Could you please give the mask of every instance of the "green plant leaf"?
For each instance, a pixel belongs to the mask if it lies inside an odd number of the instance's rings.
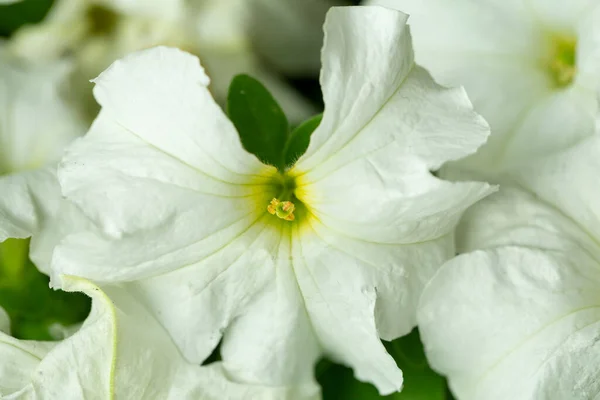
[[[393,356],[404,375],[404,387],[402,392],[392,394],[388,396],[381,396],[373,385],[356,380],[353,376],[352,370],[338,365],[331,367],[318,378],[323,387],[323,400],[369,400],[380,399],[403,400],[447,400],[445,379],[438,375],[428,366],[418,332],[416,328],[411,334],[389,343],[385,343],[389,353]]]
[[[286,144],[284,151],[284,162],[286,167],[293,165],[306,151],[309,145],[311,136],[312,134],[321,122],[323,115],[319,114],[304,122],[292,131]]]
[[[289,134],[289,127],[287,119],[281,108],[266,88],[257,80],[247,75],[238,75],[232,81],[229,90],[227,102],[227,113],[238,131],[242,144],[247,151],[257,156],[263,163],[275,166],[282,171],[285,167],[283,153]]]
[[[55,338],[51,331],[52,325],[59,324],[65,328],[83,321],[89,313],[91,305],[89,297],[80,293],[71,293],[53,290],[49,286],[49,278],[37,270],[34,264],[28,259],[28,252],[29,240],[10,239],[0,244],[0,304],[7,312],[11,321],[11,334],[18,339],[33,340],[51,340]]]
[[[30,24],[39,22],[44,18],[53,3],[53,0],[22,0],[24,1],[6,5],[0,5],[0,36],[8,36],[25,24]]]

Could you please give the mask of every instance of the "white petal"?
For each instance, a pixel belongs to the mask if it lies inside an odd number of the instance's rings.
[[[170,273],[135,282],[130,289],[135,290],[162,323],[171,333],[185,357],[196,363],[200,363],[207,358],[219,342],[223,333],[233,320],[244,314],[248,306],[273,278],[275,274],[271,253],[281,239],[277,229],[257,223],[236,240],[204,258],[198,258],[195,263],[187,266],[181,265],[179,269]]]
[[[4,309],[0,306],[0,332],[3,332],[7,334],[10,332],[10,320],[8,315]]]
[[[573,27],[578,25],[577,24],[598,8],[598,3],[593,0],[574,0],[567,3],[559,0],[532,0],[529,5],[532,14],[542,23],[547,27],[559,31],[572,31]]]
[[[53,167],[48,167],[42,169],[14,174],[0,177],[0,242],[10,238],[27,238],[38,232],[42,224],[54,215],[58,208],[61,201],[60,190]]]
[[[457,230],[457,247],[459,252],[466,252],[482,249],[488,249],[505,246],[522,246],[549,251],[575,252],[579,251],[590,252],[595,251],[593,241],[587,233],[575,221],[559,211],[556,207],[537,196],[524,190],[511,187],[507,184],[497,193],[476,204],[466,212]]]
[[[55,256],[61,273],[81,275],[104,282],[148,276],[150,272],[159,273],[194,263],[218,251],[247,229],[259,218],[265,215],[264,207],[276,195],[265,189],[260,177],[255,177],[256,184],[238,185],[212,177],[146,143],[110,120],[107,114],[103,111],[84,140],[79,141],[69,151],[63,162],[59,173],[65,195],[80,205],[88,217],[97,223],[108,236],[92,231],[71,236],[65,240],[64,250],[59,250]],[[171,240],[164,241],[166,234]],[[271,170],[263,165],[264,170]]]
[[[376,4],[405,12],[410,15],[410,24],[413,31],[416,51],[418,61],[428,68],[436,70],[445,66],[428,63],[434,55],[443,55],[457,52],[466,53],[525,56],[531,57],[538,53],[538,40],[540,35],[532,21],[533,17],[526,3],[520,0],[483,0],[476,2],[468,0],[458,0],[451,3],[441,0],[369,0],[367,4]]]
[[[306,308],[306,302],[299,288],[297,278],[290,265],[291,253],[290,227],[282,226],[285,236],[274,253],[276,261],[274,273],[269,283],[234,321],[226,330],[221,350],[223,364],[229,375],[240,381],[249,383],[264,382],[270,385],[284,385],[318,387],[313,376],[315,364],[322,351]]]
[[[244,399],[249,398],[288,399],[289,388],[250,387],[230,382],[218,364],[205,368],[185,362],[168,335],[158,323],[130,293],[120,287],[106,287],[103,291],[86,281],[77,278],[63,277],[64,289],[82,291],[92,297],[92,311],[78,332],[61,342],[35,342],[19,341],[0,333],[0,395],[26,395],[42,398],[78,398],[115,397],[133,399],[159,398],[170,399]],[[307,395],[301,398],[313,398]]]
[[[598,95],[600,88],[600,75],[596,66],[600,57],[600,35],[597,27],[600,20],[600,8],[586,0],[565,4],[554,1],[536,1],[532,2],[484,0],[477,2],[461,0],[451,3],[439,0],[377,0],[377,2],[403,10],[411,15],[410,22],[414,35],[417,62],[426,67],[441,84],[451,86],[464,85],[475,107],[490,123],[493,134],[488,143],[472,158],[458,164],[477,173],[487,170],[494,173],[519,163],[526,163],[532,158],[561,150],[592,134],[595,117],[598,111]],[[557,87],[546,65],[552,54],[551,43],[555,36],[574,36],[577,41],[576,60],[577,73],[571,86],[564,88]]]
[[[95,80],[94,95],[108,116],[132,134],[163,152],[215,178],[230,182],[245,183],[254,174],[258,174],[264,167],[255,157],[244,150],[233,125],[214,101],[206,87],[209,81],[196,57],[175,48],[159,47],[131,54],[113,64]]]
[[[557,155],[549,156],[531,163],[527,168],[517,169],[511,172],[511,177],[517,180],[521,186],[529,190],[570,217],[596,238],[600,238],[600,205],[597,201],[600,197],[600,188],[594,184],[600,164],[600,139],[596,135]]]
[[[325,225],[339,232],[346,232],[353,237],[373,242],[399,245],[423,242],[444,236],[453,230],[464,210],[474,203],[495,190],[486,184],[473,182],[459,183],[444,182],[431,175],[426,165],[419,159],[409,155],[401,156],[402,148],[395,142],[384,148],[354,159],[323,178],[313,170],[299,178],[299,188],[296,192],[297,197],[306,204],[312,214]],[[336,155],[330,160],[338,160]],[[315,171],[320,171],[320,165]]]
[[[20,391],[31,383],[31,377],[39,363],[56,344],[52,342],[34,342],[20,341],[11,337],[7,333],[0,332],[0,395],[3,399],[10,395]]]
[[[428,286],[422,297],[419,312],[419,325],[429,360],[435,369],[449,376],[451,388],[460,399],[488,399],[595,398],[600,392],[597,376],[600,361],[598,347],[600,320],[598,288],[600,281],[600,270],[596,261],[581,253],[563,255],[524,248],[505,247],[497,250],[481,251],[458,257],[445,265]]]
[[[3,52],[0,56],[0,174],[22,171],[43,166],[51,162],[57,161],[66,145],[75,138],[85,132],[85,127],[79,117],[60,95],[71,67],[65,63],[50,63],[44,67],[22,66],[12,60]]]
[[[449,90],[436,85],[427,73],[413,63],[411,39],[406,23],[407,15],[380,7],[354,8],[331,8],[325,26],[326,37],[323,52],[323,69],[321,77],[326,107],[322,123],[313,134],[307,153],[296,163],[297,171],[315,170],[313,174],[324,175],[357,158],[384,147],[395,141],[400,144],[401,152],[398,156],[417,155],[433,170],[448,160],[457,159],[474,152],[486,139],[489,132],[486,122],[474,112],[463,90]],[[382,29],[373,30],[372,25]]]

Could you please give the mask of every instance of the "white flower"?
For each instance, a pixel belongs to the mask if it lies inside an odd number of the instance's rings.
[[[314,112],[313,107],[290,87],[263,67],[256,58],[247,37],[247,9],[250,5],[243,0],[198,0],[187,3],[177,0],[56,0],[45,19],[39,24],[25,26],[15,33],[9,43],[10,50],[21,57],[35,63],[44,63],[50,60],[73,58],[77,63],[71,85],[87,112],[94,116],[98,111],[91,95],[92,86],[88,81],[106,68],[115,60],[131,52],[159,45],[167,45],[181,48],[202,56],[213,82],[211,89],[218,101],[224,104],[230,81],[236,74],[247,73],[262,79],[294,121],[301,120]]]
[[[64,277],[65,290],[84,292],[92,298],[92,311],[77,332],[60,342],[41,342],[17,340],[5,333],[0,319],[0,396],[4,399],[72,399],[76,398],[177,399],[240,399],[278,399],[295,398],[299,394],[289,393],[285,389],[253,387],[236,384],[228,381],[218,363],[206,367],[190,364],[185,361],[168,335],[159,324],[132,295],[118,287],[99,288],[82,279]]]
[[[327,12],[330,7],[351,4],[346,0],[330,0],[308,1],[286,0],[250,0],[251,5],[249,12],[251,16],[249,20],[249,31],[253,45],[258,53],[279,70],[293,76],[316,76],[320,68],[320,51],[323,39],[323,33],[322,26]]]
[[[307,152],[285,174],[263,164],[242,148],[237,132],[205,89],[209,82],[195,57],[172,48],[144,50],[115,63],[96,80],[95,95],[103,109],[86,137],[71,147],[58,172],[64,195],[79,206],[103,232],[86,231],[67,236],[54,253],[53,273],[84,276],[98,282],[132,282],[129,289],[138,293],[168,329],[189,361],[202,362],[223,338],[221,352],[228,374],[239,381],[280,386],[313,383],[313,365],[322,354],[354,368],[357,378],[375,383],[382,394],[400,390],[403,376],[380,342],[407,334],[415,325],[415,307],[422,288],[440,264],[454,254],[452,230],[466,207],[493,191],[486,183],[447,183],[430,174],[445,162],[472,153],[487,138],[488,128],[482,118],[475,114],[463,90],[442,89],[414,62],[405,14],[377,7],[332,8],[325,26],[326,36],[321,77],[326,106],[322,122],[313,135]]]
[[[9,333],[10,329],[10,322],[9,317],[5,310],[0,307],[0,332]]]
[[[492,196],[477,205],[466,214],[459,232],[461,250],[466,252],[481,249],[452,260],[443,267],[424,291],[418,315],[419,326],[428,357],[434,368],[448,376],[451,388],[460,400],[549,399],[594,399],[600,395],[600,203],[600,186],[596,183],[600,162],[600,138],[596,135],[561,154],[536,161],[528,169],[511,174],[518,186],[504,186],[500,193]]]
[[[594,121],[598,111],[598,98],[600,90],[600,4],[595,0],[538,0],[532,1],[456,0],[375,0],[375,3],[394,7],[410,14],[410,24],[414,34],[416,61],[429,70],[439,83],[451,86],[464,85],[477,111],[481,113],[491,125],[492,134],[487,144],[474,156],[461,163],[460,167],[474,171],[496,173],[506,168],[565,148],[594,133]]]
[[[37,229],[41,215],[53,213],[57,206],[60,193],[56,180],[44,166],[57,162],[65,146],[78,136],[85,132],[85,127],[78,115],[67,106],[59,90],[69,70],[69,65],[62,63],[49,65],[43,68],[20,65],[8,59],[5,54],[0,54],[0,243],[9,237],[24,238]]]

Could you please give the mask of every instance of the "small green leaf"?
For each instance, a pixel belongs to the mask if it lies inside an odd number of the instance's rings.
[[[22,0],[24,1],[6,5],[0,5],[0,36],[8,36],[25,24],[37,23],[43,19],[49,10],[53,3],[53,0]]]
[[[49,286],[49,278],[40,272],[28,258],[28,251],[29,240],[12,239],[0,244],[0,304],[8,314],[11,321],[11,334],[18,339],[33,340],[50,340],[54,339],[50,329],[55,323],[67,327],[82,322],[89,313],[91,304],[90,298],[82,293],[71,293],[53,290]]]
[[[258,80],[246,75],[237,75],[230,85],[227,102],[227,113],[238,131],[242,144],[247,151],[257,156],[263,163],[275,166],[282,171],[285,167],[283,153],[289,134],[289,127],[287,119],[281,108],[266,88]]]
[[[299,125],[296,129],[293,130],[286,144],[284,151],[284,158],[285,166],[288,167],[294,164],[306,151],[309,145],[311,136],[321,122],[323,115],[319,115],[315,116]]]
[[[394,358],[404,374],[404,386],[403,391],[386,396],[381,396],[373,385],[355,380],[351,369],[336,365],[330,368],[318,378],[322,386],[324,400],[368,400],[381,399],[404,400],[447,400],[446,386],[444,378],[438,375],[428,366],[417,330],[415,329],[412,333],[406,336],[385,344],[388,351]]]

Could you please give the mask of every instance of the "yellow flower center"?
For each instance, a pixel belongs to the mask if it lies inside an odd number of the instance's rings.
[[[295,180],[293,177],[286,173],[278,173],[273,177],[272,186],[272,191],[275,195],[269,203],[265,205],[268,213],[276,217],[289,222],[294,221],[298,218],[295,212],[303,213],[304,206],[300,200],[296,197],[295,192],[297,188]]]
[[[294,221],[295,217],[293,213],[295,210],[295,205],[290,201],[281,201],[276,198],[273,198],[270,203],[267,207],[269,213],[287,221]]]
[[[553,38],[551,45],[550,59],[547,64],[548,70],[556,87],[564,87],[570,85],[573,81],[577,72],[576,60],[577,42],[574,37],[566,36],[558,36]]]

